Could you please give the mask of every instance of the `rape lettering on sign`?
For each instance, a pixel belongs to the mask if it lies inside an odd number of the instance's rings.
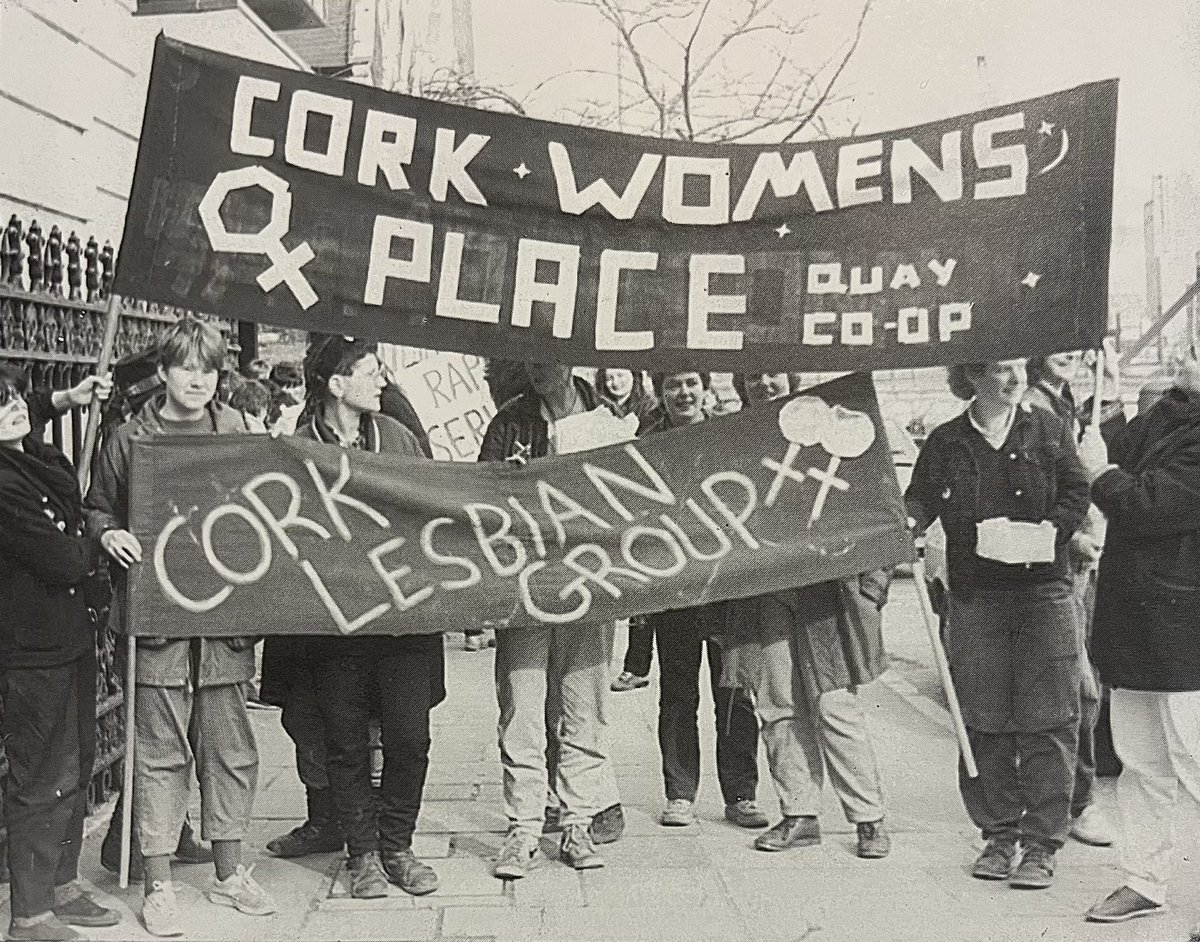
[[[486,360],[481,356],[421,349],[381,343],[378,354],[395,375],[404,393],[417,412],[429,437],[434,459],[449,461],[476,461],[486,429],[496,411],[485,377]]]
[[[614,619],[816,582],[899,564],[912,554],[905,518],[870,378],[852,375],[789,399],[639,441],[514,465],[443,463],[339,449],[299,439],[248,436],[160,437],[135,443],[130,505],[135,534],[154,551],[128,582],[132,633],[196,637],[268,631],[315,634],[424,633],[460,628],[465,615],[498,628]],[[275,617],[265,626],[258,614],[268,605]]]
[[[159,37],[115,289],[133,296],[243,319],[508,359],[647,369],[848,371],[978,361],[1096,346],[1106,326],[1116,101],[1115,79],[865,138],[771,145],[693,143],[645,138],[462,108],[222,55]],[[437,439],[452,458],[470,441],[468,410],[452,428],[440,422]]]

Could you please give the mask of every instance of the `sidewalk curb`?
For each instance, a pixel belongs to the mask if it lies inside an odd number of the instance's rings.
[[[910,682],[891,669],[877,679],[904,700],[909,706],[949,732],[954,733],[954,728],[949,712],[939,704],[925,696]]]

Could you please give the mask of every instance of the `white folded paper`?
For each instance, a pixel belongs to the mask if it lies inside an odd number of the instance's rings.
[[[1055,561],[1056,526],[1047,521],[1036,523],[1013,521],[1008,518],[997,517],[977,523],[977,544],[976,551],[979,556],[1008,564],[1046,563]]]
[[[639,419],[633,414],[620,419],[605,407],[599,407],[585,413],[569,416],[554,423],[556,454],[568,454],[595,449],[609,445],[629,441],[635,438]]]

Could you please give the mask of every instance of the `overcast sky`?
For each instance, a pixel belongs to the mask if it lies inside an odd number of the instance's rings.
[[[996,103],[1027,98],[1102,78],[1120,78],[1114,217],[1114,288],[1139,291],[1144,269],[1141,238],[1143,203],[1150,198],[1153,175],[1164,174],[1169,184],[1173,261],[1169,289],[1187,275],[1182,260],[1200,249],[1200,2],[1196,0],[876,0],[858,51],[838,88],[853,99],[845,108],[860,123],[859,133],[883,131],[978,109],[986,96],[976,64],[977,56],[986,56],[988,84]],[[519,97],[547,77],[575,68],[615,69],[616,55],[611,33],[588,10],[556,0],[474,0],[476,69],[483,81],[505,86]],[[850,34],[858,6],[848,0],[784,0],[822,13],[814,30],[815,50],[831,50]],[[572,97],[572,79],[564,77],[530,102],[532,115],[549,118]]]

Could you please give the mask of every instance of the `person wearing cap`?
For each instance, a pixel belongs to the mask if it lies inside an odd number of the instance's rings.
[[[143,858],[144,889],[143,922],[152,936],[182,935],[170,864],[187,814],[193,766],[200,784],[202,837],[211,841],[216,877],[207,894],[211,902],[259,917],[275,912],[275,903],[243,863],[243,841],[248,829],[258,772],[258,750],[246,709],[243,685],[255,676],[254,637],[186,638],[138,638],[133,812],[137,839]],[[239,413],[215,402],[218,374],[227,354],[226,342],[217,327],[188,316],[173,324],[163,336],[157,370],[165,392],[146,403],[134,419],[119,428],[106,442],[84,505],[88,530],[121,571],[143,562],[143,548],[129,528],[128,484],[133,441],[141,436],[230,434],[248,431]],[[109,624],[124,632],[123,585],[117,584]]]
[[[445,698],[443,641],[440,634],[415,634],[400,636],[318,637],[285,639],[292,652],[283,706],[285,727],[296,743],[298,760],[309,796],[310,816],[334,812],[340,832],[325,819],[324,848],[344,837],[348,855],[347,870],[352,898],[364,899],[387,896],[389,881],[411,895],[429,894],[440,886],[436,872],[413,855],[412,842],[426,778],[431,741],[430,711]],[[417,438],[402,424],[378,413],[386,381],[374,341],[316,335],[310,345],[305,364],[309,402],[295,436],[353,450],[426,459]],[[383,757],[382,783],[377,797],[372,794],[369,724],[374,717],[380,722]],[[322,758],[328,794],[314,803],[321,782],[309,777]]]

